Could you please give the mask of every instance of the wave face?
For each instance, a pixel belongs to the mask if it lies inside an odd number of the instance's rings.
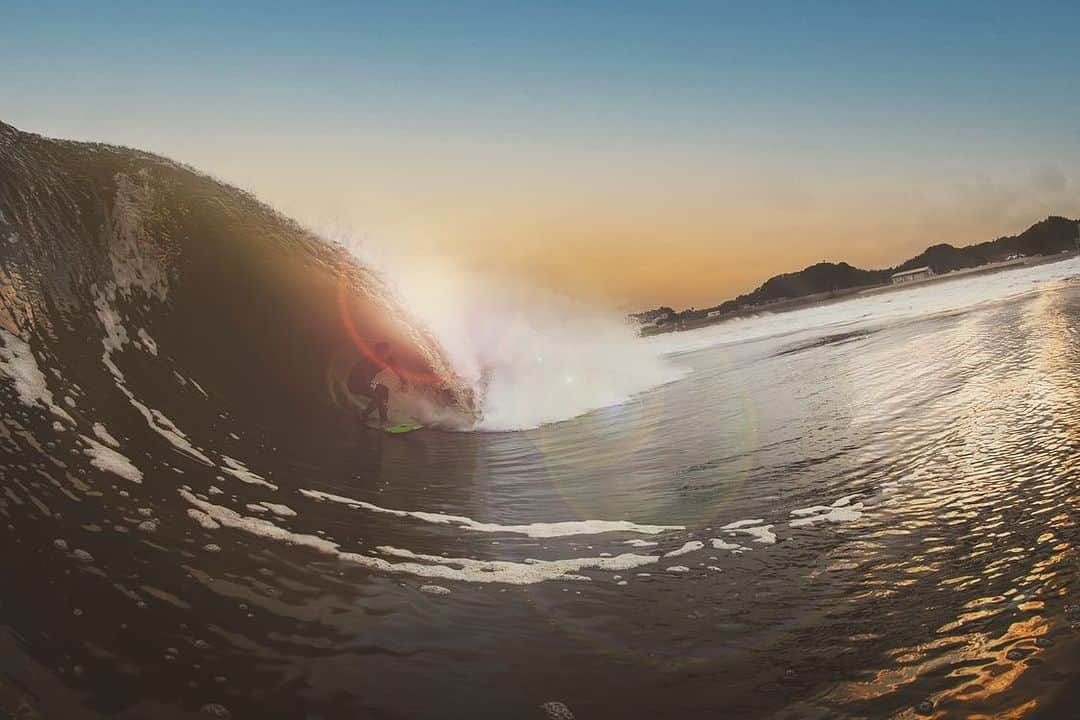
[[[374,272],[244,193],[161,157],[123,148],[43,139],[0,124],[0,256],[3,302],[0,321],[7,337],[18,337],[67,378],[77,378],[95,391],[88,399],[94,406],[134,403],[126,376],[149,387],[189,380],[193,392],[211,396],[220,409],[260,424],[283,423],[340,432],[356,428],[343,380],[371,342],[389,340],[402,367],[417,381],[401,412],[423,421],[468,428],[477,422],[470,389],[455,378],[436,342],[417,325]]]

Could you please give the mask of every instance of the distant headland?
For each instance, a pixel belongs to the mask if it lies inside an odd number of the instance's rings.
[[[775,311],[791,309],[811,303],[840,297],[892,284],[900,279],[931,277],[962,271],[966,274],[981,269],[989,270],[1014,266],[1065,253],[1080,252],[1080,221],[1051,215],[1017,235],[962,247],[943,244],[932,245],[918,255],[892,268],[873,270],[859,269],[847,263],[820,262],[800,271],[773,276],[755,290],[712,307],[679,311],[665,306],[629,315],[638,324],[643,335],[695,328],[763,310]]]

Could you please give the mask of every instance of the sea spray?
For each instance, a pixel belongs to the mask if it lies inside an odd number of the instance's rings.
[[[681,377],[684,371],[661,356],[655,348],[643,342],[622,314],[541,288],[459,267],[447,261],[426,256],[422,260],[340,234],[335,240],[366,265],[381,270],[400,301],[436,339],[460,377],[475,388],[484,414],[476,429],[488,431],[522,430],[572,418],[589,411],[623,403],[635,394]]]

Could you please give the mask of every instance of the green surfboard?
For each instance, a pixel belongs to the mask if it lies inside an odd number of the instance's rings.
[[[412,432],[424,428],[423,424],[412,422],[406,422],[384,427],[376,425],[368,425],[374,429],[377,429],[390,434],[403,434]]]

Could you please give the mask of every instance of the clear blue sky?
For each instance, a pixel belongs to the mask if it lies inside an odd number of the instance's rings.
[[[613,245],[631,249],[684,240],[689,256],[717,257],[720,290],[705,282],[687,291],[687,300],[745,288],[768,274],[825,257],[880,264],[929,243],[942,217],[952,217],[951,238],[970,242],[1017,230],[1046,211],[1080,213],[1076,200],[1080,177],[1080,3],[790,3],[765,5],[673,2],[551,3],[280,3],[10,2],[0,11],[0,120],[44,134],[111,141],[159,151],[246,186],[309,223],[338,222],[368,233],[489,263],[513,245],[511,265],[536,266],[539,248],[583,246],[604,257]],[[540,262],[546,281],[587,284],[588,261],[570,269]],[[630,298],[661,298],[644,277],[627,282]],[[774,221],[756,225],[751,217],[769,213]],[[796,228],[805,230],[806,242],[791,240]]]

